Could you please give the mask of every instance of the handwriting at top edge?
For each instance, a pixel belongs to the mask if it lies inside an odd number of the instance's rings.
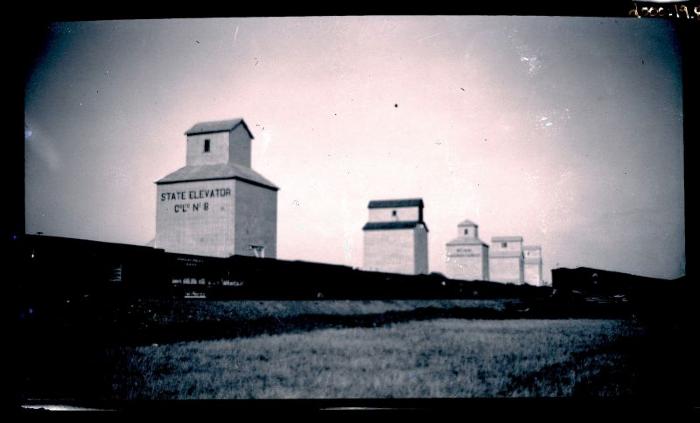
[[[662,17],[682,19],[700,19],[700,5],[696,5],[691,8],[683,4],[682,5],[676,4],[660,6],[641,6],[636,2],[634,2],[634,6],[628,13],[629,16],[633,16],[638,18],[645,17]]]

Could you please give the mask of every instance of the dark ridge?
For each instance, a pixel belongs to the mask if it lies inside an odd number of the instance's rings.
[[[327,299],[412,299],[465,298],[526,298],[545,297],[551,293],[551,288],[480,281],[452,280],[437,272],[426,275],[407,275],[365,271],[341,265],[238,256],[219,258],[170,253],[148,247],[47,236],[26,235],[13,241],[12,258],[16,274],[12,281],[21,298],[63,298],[104,293],[125,296],[183,297],[187,292],[197,292],[205,294],[207,298],[228,299],[276,299],[280,300]]]

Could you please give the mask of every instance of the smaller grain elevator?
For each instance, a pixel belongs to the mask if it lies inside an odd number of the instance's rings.
[[[428,274],[428,229],[423,219],[423,211],[424,205],[422,199],[397,199],[395,200],[376,200],[370,201],[368,206],[369,212],[368,222],[363,226],[364,238],[364,270],[408,274]]]
[[[478,225],[470,220],[465,220],[458,224],[458,232],[457,237],[453,239],[446,244],[446,276],[453,279],[470,280],[489,280],[489,246],[480,240],[478,236]]]

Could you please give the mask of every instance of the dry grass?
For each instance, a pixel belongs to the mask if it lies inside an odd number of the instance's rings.
[[[624,354],[609,347],[619,340],[635,335],[636,330],[623,321],[603,320],[480,320],[439,319],[395,324],[378,328],[326,329],[306,332],[212,341],[186,342],[159,346],[123,347],[118,352],[118,365],[113,383],[113,398],[122,399],[363,398],[474,397],[535,396],[571,396],[581,392],[581,386],[587,386],[587,395],[623,395],[627,388],[618,378],[607,384],[599,376],[624,364]]]
[[[226,301],[171,299],[166,301],[160,300],[141,300],[131,305],[128,312],[136,321],[163,326],[184,322],[217,320],[232,321],[241,321],[268,318],[283,319],[303,315],[358,315],[377,314],[395,311],[408,311],[420,308],[435,308],[439,309],[464,308],[503,310],[507,304],[517,303],[519,300],[477,300],[473,299],[459,300],[364,300],[283,301],[271,300],[246,300]]]

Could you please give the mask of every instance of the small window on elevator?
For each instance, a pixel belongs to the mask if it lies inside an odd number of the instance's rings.
[[[204,142],[204,147],[203,151],[206,153],[210,152],[210,139],[205,139]]]

